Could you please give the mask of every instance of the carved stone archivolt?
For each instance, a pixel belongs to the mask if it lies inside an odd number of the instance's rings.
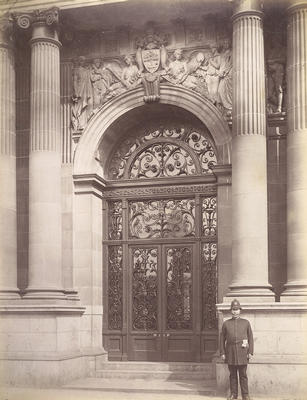
[[[85,127],[89,118],[104,104],[110,99],[143,84],[145,102],[154,102],[160,100],[160,82],[167,82],[172,85],[184,87],[195,92],[208,99],[227,117],[231,115],[232,105],[232,53],[229,40],[221,40],[217,43],[208,43],[196,49],[185,49],[179,48],[167,50],[168,40],[167,36],[159,34],[150,26],[145,35],[137,38],[135,42],[136,50],[135,54],[105,59],[100,55],[87,59],[81,56],[74,60],[73,77],[72,112],[71,116],[72,122],[72,128],[74,132],[82,131]]]

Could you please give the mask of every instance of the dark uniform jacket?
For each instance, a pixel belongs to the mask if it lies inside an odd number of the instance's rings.
[[[226,320],[223,324],[220,339],[220,351],[221,355],[225,353],[226,359],[226,363],[233,365],[246,365],[248,362],[247,354],[253,354],[254,348],[253,336],[251,327],[249,321],[245,319],[239,318],[237,319],[233,318]]]

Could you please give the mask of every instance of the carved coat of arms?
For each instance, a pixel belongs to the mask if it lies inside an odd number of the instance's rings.
[[[159,69],[161,57],[160,48],[158,49],[141,50],[141,55],[143,64],[145,68],[148,72],[153,73],[157,71]]]

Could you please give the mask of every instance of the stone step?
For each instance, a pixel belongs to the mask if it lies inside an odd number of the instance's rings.
[[[208,373],[201,372],[195,371],[188,371],[178,370],[180,371],[169,370],[159,371],[155,370],[151,371],[147,370],[143,371],[130,369],[126,370],[115,369],[111,370],[101,369],[103,370],[97,370],[95,374],[96,378],[114,378],[118,379],[122,378],[126,379],[161,380],[167,381],[174,380],[186,380],[184,379],[193,380],[198,380],[207,381],[213,379],[212,372]]]
[[[211,375],[215,369],[213,367],[211,363],[201,363],[179,362],[151,362],[129,361],[104,361],[97,364],[97,369],[102,370],[116,370],[151,371],[183,371],[200,372]]]
[[[63,389],[86,390],[90,390],[104,392],[128,393],[132,392],[137,393],[157,393],[170,394],[197,395],[197,394],[209,396],[215,396],[216,392],[215,382],[214,380],[206,382],[199,380],[180,380],[176,381],[154,380],[128,379],[120,378],[122,379],[92,378],[87,378],[75,381],[67,385],[63,386]]]

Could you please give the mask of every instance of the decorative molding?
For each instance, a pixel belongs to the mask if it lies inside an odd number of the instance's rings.
[[[66,305],[55,305],[51,304],[41,305],[29,304],[25,304],[26,300],[19,300],[19,304],[9,305],[0,305],[0,313],[3,314],[45,314],[43,315],[50,314],[83,314],[87,308],[82,306]],[[24,301],[24,305],[20,303]]]
[[[172,186],[152,187],[120,188],[108,190],[103,190],[102,195],[104,198],[123,197],[152,196],[161,195],[176,195],[201,193],[202,194],[209,195],[216,194],[216,185],[212,184],[211,185],[196,185]]]

